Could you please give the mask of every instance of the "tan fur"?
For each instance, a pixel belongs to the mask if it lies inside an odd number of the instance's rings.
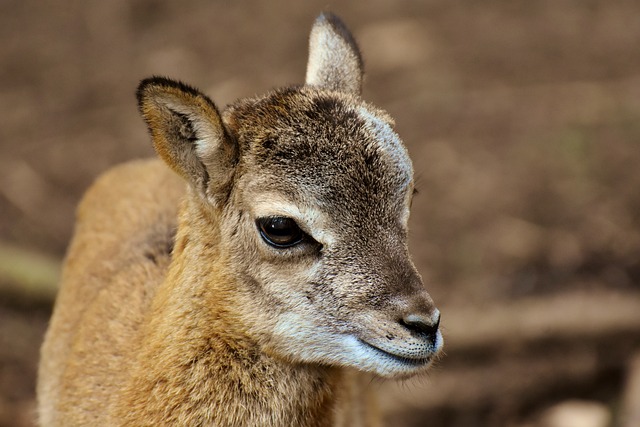
[[[160,162],[154,160],[133,162],[116,168],[101,177],[87,193],[78,209],[75,237],[69,249],[64,268],[61,288],[42,352],[38,389],[41,425],[91,425],[99,415],[95,410],[96,406],[102,407],[114,397],[112,391],[129,378],[127,356],[156,288],[163,280],[169,264],[169,256],[165,247],[176,227],[177,207],[184,191],[184,183]],[[114,305],[126,305],[126,310],[114,310]],[[145,254],[156,255],[156,262],[148,258]],[[73,382],[73,387],[64,386]]]
[[[65,263],[61,288],[42,351],[38,385],[39,418],[41,426],[372,426],[378,423],[370,385],[371,375],[393,378],[413,376],[425,371],[442,346],[438,314],[407,254],[406,225],[413,185],[411,163],[386,114],[358,99],[363,66],[355,43],[342,23],[333,15],[321,15],[312,32],[306,87],[290,88],[235,103],[221,114],[210,100],[194,88],[163,78],[143,80],[138,92],[141,112],[149,127],[156,151],[173,172],[158,160],[130,162],[103,175],[86,194],[78,209],[76,229]],[[261,230],[262,220],[277,217],[295,221],[304,237],[288,246],[274,246]]]

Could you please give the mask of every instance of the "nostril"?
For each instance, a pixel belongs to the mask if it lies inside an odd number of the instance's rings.
[[[401,319],[399,323],[407,329],[415,333],[426,335],[430,340],[434,341],[437,334],[440,322],[439,312],[435,321],[429,317],[416,314],[410,314]]]

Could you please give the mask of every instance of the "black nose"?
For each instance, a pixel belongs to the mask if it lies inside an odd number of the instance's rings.
[[[438,312],[435,318],[426,316],[419,314],[408,314],[401,319],[399,323],[413,333],[423,336],[424,339],[429,340],[432,344],[435,343],[440,322],[440,314]]]

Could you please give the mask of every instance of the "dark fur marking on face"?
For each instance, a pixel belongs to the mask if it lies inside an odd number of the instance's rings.
[[[269,138],[262,141],[262,147],[266,150],[272,150],[276,143],[273,138],[272,140]]]
[[[365,124],[352,109],[346,107],[344,103],[333,97],[327,96],[320,96],[315,98],[309,109],[305,110],[305,115],[312,120],[324,121],[329,126],[335,128],[340,127],[350,129],[354,129]]]
[[[337,112],[339,105],[336,99],[328,97],[317,97],[312,104],[312,108],[306,111],[307,116],[312,119],[321,118],[317,116],[323,115],[322,119],[332,118],[336,118],[334,114]]]

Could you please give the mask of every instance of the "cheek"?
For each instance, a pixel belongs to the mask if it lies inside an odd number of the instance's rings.
[[[278,253],[264,243],[253,221],[245,217],[237,225],[235,233],[230,238],[236,240],[235,244],[227,245],[238,268],[238,273],[247,279],[251,280],[261,293],[266,294],[279,301],[285,302],[289,301],[299,303],[300,298],[304,296],[310,284],[316,280],[319,267],[317,258],[310,256],[302,256],[293,254],[289,256],[285,253]]]
[[[289,305],[307,304],[309,300],[306,296],[311,292],[317,281],[317,273],[318,267],[316,263],[306,259],[300,259],[295,262],[288,260],[282,260],[279,262],[271,260],[257,263],[253,270],[254,278],[260,285],[264,292]]]
[[[245,213],[239,212],[225,217],[225,228],[222,234],[222,243],[225,251],[229,253],[236,264],[239,270],[246,269],[247,266],[254,265],[258,260],[259,256],[258,249],[257,233],[255,226]]]

